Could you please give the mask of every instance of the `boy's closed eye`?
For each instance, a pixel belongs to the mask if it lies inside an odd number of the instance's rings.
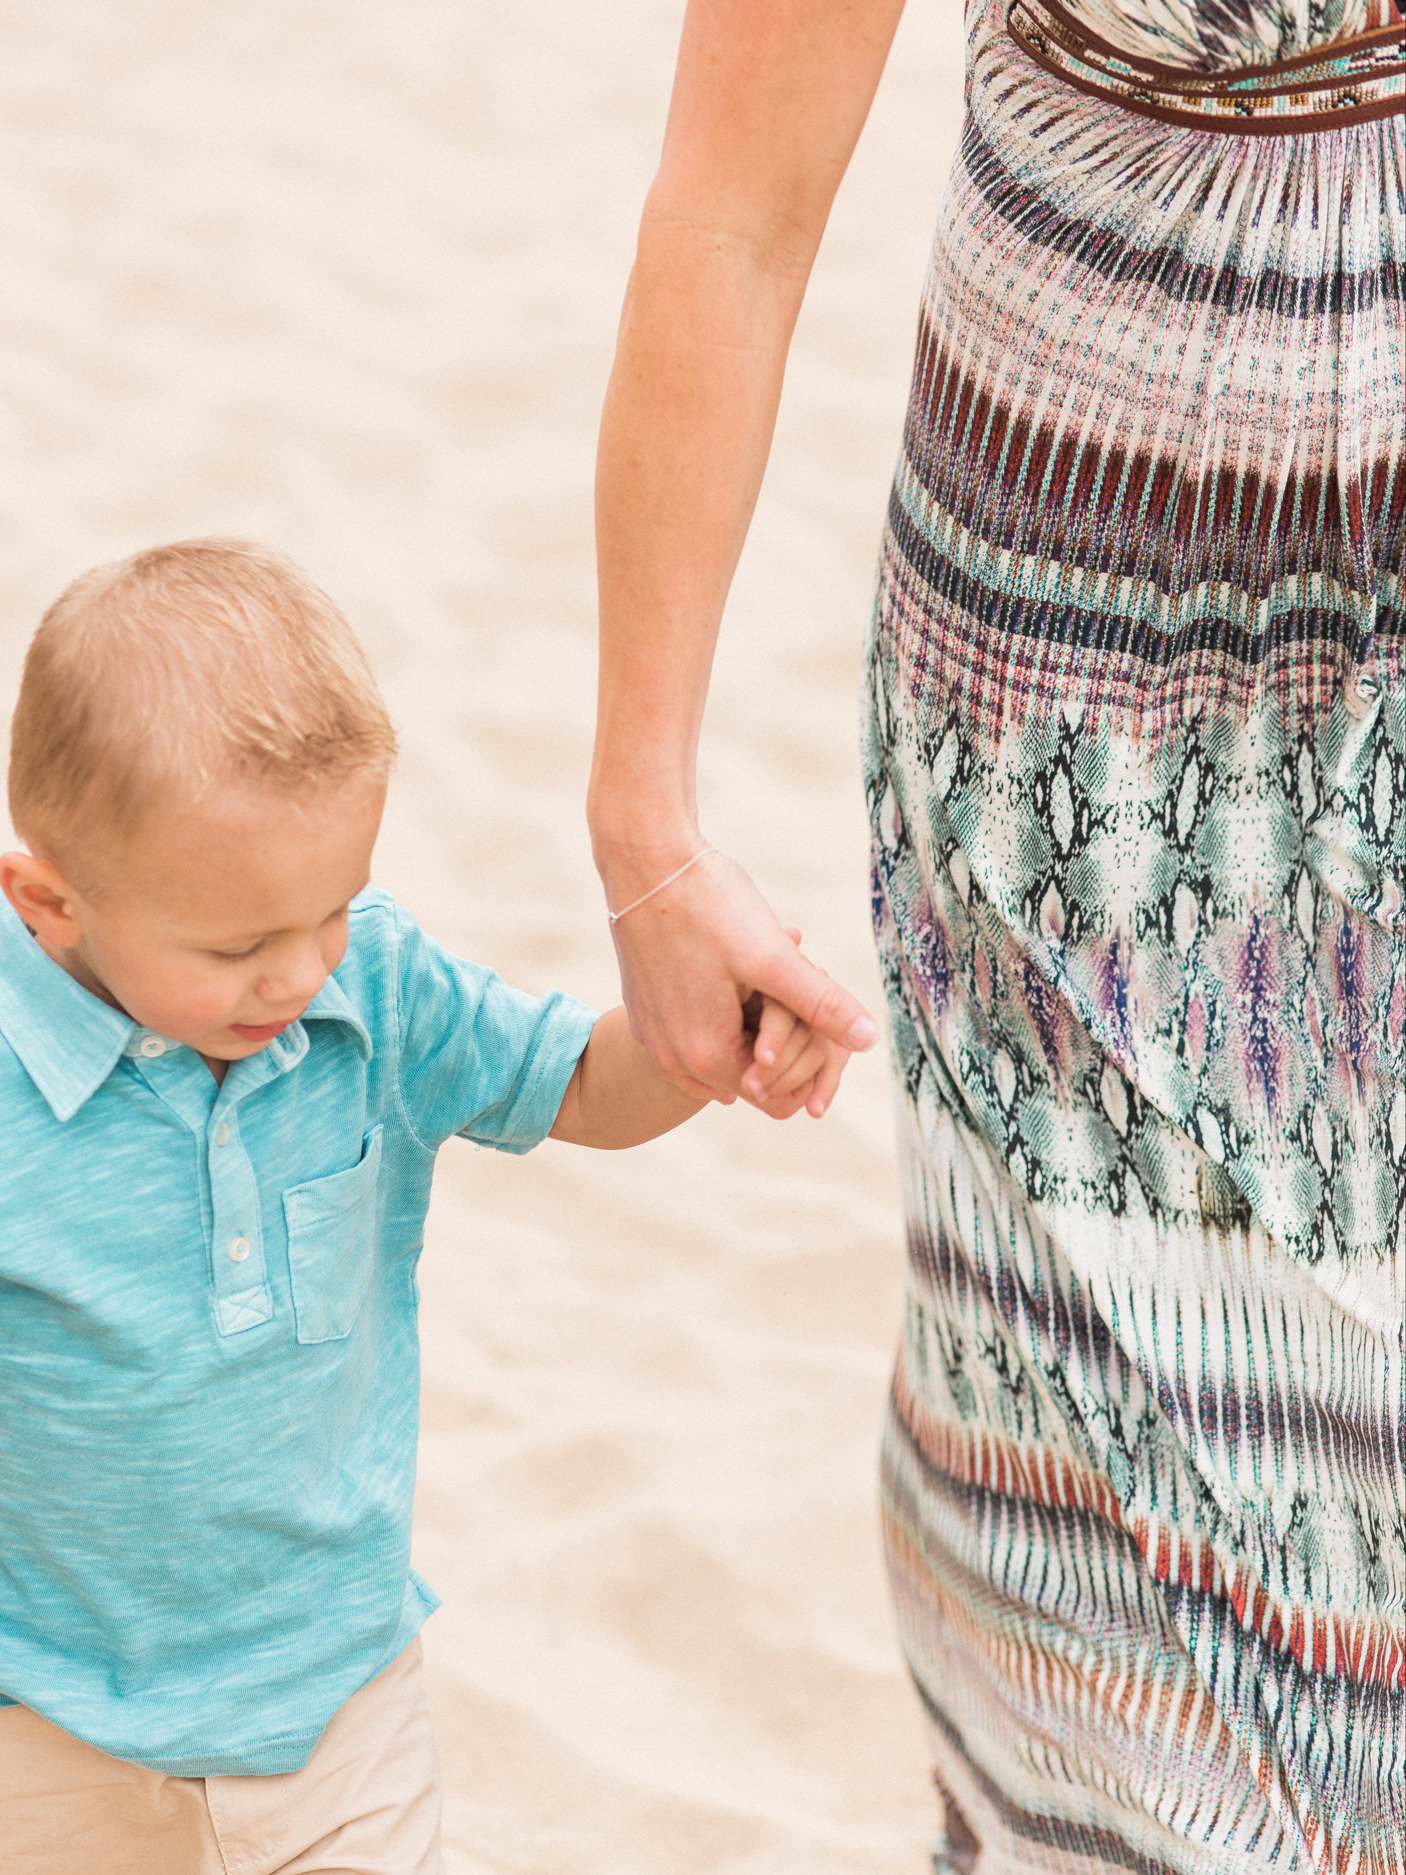
[[[243,946],[226,948],[210,947],[206,953],[215,960],[232,963],[249,960],[266,947],[270,940],[264,935]],[[323,928],[335,925],[340,921],[345,923],[351,907],[347,904],[338,908],[323,921]]]

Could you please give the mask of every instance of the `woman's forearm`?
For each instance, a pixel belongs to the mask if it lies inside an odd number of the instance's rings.
[[[790,338],[831,203],[872,97],[903,0],[690,0],[660,172],[645,211],[603,419],[596,494],[602,651],[598,727],[590,800],[592,837],[609,898],[622,903],[695,849],[694,761],[717,631],[766,465]]]
[[[601,652],[597,739],[590,800],[592,834],[607,882],[619,899],[694,841],[694,761],[719,622],[766,466],[790,336],[814,250],[777,257],[756,253],[740,235],[646,213],[603,418],[597,487]]]

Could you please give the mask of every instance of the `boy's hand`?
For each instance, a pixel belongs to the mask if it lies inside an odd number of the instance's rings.
[[[697,1112],[707,1101],[685,1092],[656,1068],[645,1048],[633,1035],[625,1008],[607,1011],[598,1020],[567,1087],[550,1134],[555,1139],[601,1148],[627,1147],[654,1138]],[[821,1117],[832,1100],[851,1051],[836,1044],[776,999],[756,992],[742,1008],[744,1033],[750,1037],[752,1058],[741,1078],[740,1090],[746,1099],[773,1118],[787,1119],[803,1108],[815,1118]],[[798,947],[801,933],[793,930],[786,934]]]
[[[785,1120],[803,1108],[814,1118],[820,1118],[831,1103],[851,1052],[823,1035],[774,998],[755,993],[744,1007],[744,1025],[753,1035],[753,1061],[742,1077],[740,1091],[747,1100],[772,1117]],[[802,935],[799,929],[788,927],[786,935],[799,950]]]
[[[754,996],[744,1010],[748,1028],[753,1030],[753,1059],[740,1084],[745,1097],[773,1118],[789,1118],[802,1108],[818,1119],[831,1103],[850,1053],[830,1041],[781,1004],[768,997]],[[799,942],[799,933],[791,933],[794,941]]]

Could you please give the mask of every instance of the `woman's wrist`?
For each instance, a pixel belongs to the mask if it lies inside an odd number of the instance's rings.
[[[601,875],[645,871],[680,864],[703,844],[693,801],[679,792],[670,798],[657,791],[641,789],[637,777],[628,777],[619,786],[598,777],[592,781],[587,803],[588,828],[597,868]]]
[[[609,831],[592,828],[592,846],[596,867],[611,907],[616,908],[650,891],[662,880],[689,862],[708,846],[695,822],[689,820],[663,825],[657,823],[627,827],[613,825]]]
[[[629,914],[655,899],[695,867],[711,857],[717,857],[717,849],[705,844],[697,847],[689,858],[673,868],[654,884],[624,904],[608,908],[608,920],[612,928]]]

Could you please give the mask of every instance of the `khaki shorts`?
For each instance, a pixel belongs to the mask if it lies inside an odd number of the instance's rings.
[[[0,1875],[440,1875],[440,1782],[417,1639],[333,1716],[308,1763],[297,1772],[266,1776],[171,1777],[118,1760],[73,1737],[22,1706],[0,1709]]]

